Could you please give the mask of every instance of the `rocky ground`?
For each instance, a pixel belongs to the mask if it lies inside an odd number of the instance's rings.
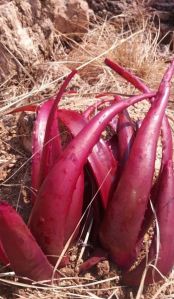
[[[25,72],[33,85],[36,77],[32,78],[32,74],[27,73],[27,68],[37,68],[37,73],[39,67],[38,62],[42,62],[48,59],[53,60],[58,59],[65,48],[61,48],[60,36],[67,35],[80,41],[88,29],[90,20],[96,20],[99,15],[102,19],[107,18],[113,18],[113,23],[115,17],[121,15],[126,16],[127,21],[131,22],[135,17],[140,19],[143,14],[154,20],[156,26],[160,26],[160,38],[164,37],[165,42],[169,42],[173,43],[174,15],[174,6],[173,1],[166,1],[162,0],[158,1],[129,1],[131,0],[123,1],[106,1],[90,0],[86,1],[82,0],[59,1],[59,0],[36,1],[28,0],[15,0],[11,1],[7,0],[3,0],[0,4],[0,50],[1,54],[0,61],[0,76],[1,82],[15,76],[16,73],[19,77]],[[127,12],[130,11],[129,18]]]

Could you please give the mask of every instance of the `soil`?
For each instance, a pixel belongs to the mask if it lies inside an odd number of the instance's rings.
[[[70,249],[69,252],[71,264],[61,269],[62,276],[61,287],[66,286],[67,290],[44,290],[42,291],[38,289],[32,290],[26,285],[22,286],[16,275],[11,277],[7,273],[10,269],[1,268],[0,281],[0,298],[58,298],[77,298],[78,296],[90,298],[117,298],[121,299],[134,298],[138,290],[120,286],[120,280],[121,274],[119,270],[111,261],[106,259],[100,262],[88,272],[82,275],[78,275],[78,259],[82,246],[80,239],[76,247]],[[31,208],[31,204],[30,200],[32,192],[31,187],[31,133],[33,125],[33,114],[23,113],[19,115],[17,114],[2,115],[0,121],[0,148],[1,152],[0,163],[0,197],[9,202],[22,216],[27,223]],[[38,63],[37,59],[30,64],[28,59],[24,65],[25,69],[16,70],[16,63],[12,71],[17,72],[19,76],[15,75],[12,81],[9,78],[9,74],[3,75],[3,80],[9,80],[9,84],[1,89],[2,102],[4,106],[8,100],[10,92],[15,95],[24,90],[29,92],[35,84],[38,86],[42,83],[43,75],[51,76],[53,80],[58,77],[65,74],[69,71],[68,63],[62,66],[55,65],[51,71],[46,62],[50,62],[56,61],[61,57],[62,53],[66,53],[66,61],[75,59],[76,47],[72,46],[75,43],[80,44],[83,38],[75,36],[74,40],[69,43],[65,40],[58,41],[55,36],[48,34],[44,35],[42,49],[38,47]],[[80,96],[83,90],[82,85],[88,93],[86,101],[83,97],[79,99],[68,96],[64,99],[63,106],[75,109],[78,103],[77,110],[82,110],[93,101],[98,90],[94,90],[95,83],[102,84],[101,65],[99,64],[88,68],[88,76],[82,70],[76,82],[73,81],[71,88],[80,91]],[[125,10],[125,5],[130,6],[132,1],[97,1],[87,0],[88,4],[94,12],[96,17],[100,17],[102,19],[106,17],[110,18],[121,13]],[[36,101],[40,102],[55,92],[57,85],[50,91],[48,87],[44,92],[38,93],[37,100],[34,96],[27,102]],[[132,118],[142,117],[147,109],[147,104],[143,104],[138,107],[133,107],[131,114]],[[141,298],[151,299],[161,285],[157,284],[145,289]],[[159,294],[158,298],[163,298],[165,294],[170,295],[173,291],[173,285],[170,289],[165,289]],[[173,114],[172,110],[174,107],[173,100],[167,113],[173,118]],[[80,289],[76,287],[83,283],[93,283],[95,285],[85,286]],[[157,5],[153,1],[152,8],[160,10],[163,4]],[[89,252],[87,248],[84,258],[89,256]],[[16,1],[20,7],[21,13],[21,1]],[[130,94],[130,87],[125,92]],[[170,9],[168,15],[174,13]],[[37,62],[31,69],[31,64]],[[172,19],[169,26],[173,26]],[[72,290],[67,288],[74,286]],[[24,17],[23,22],[27,22]],[[83,83],[85,79],[88,83]],[[124,86],[123,81],[120,85]]]

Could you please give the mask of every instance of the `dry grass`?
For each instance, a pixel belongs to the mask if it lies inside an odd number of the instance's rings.
[[[83,38],[81,43],[78,43],[69,37],[57,32],[57,38],[62,46],[58,55],[53,62],[47,61],[36,64],[29,70],[25,69],[24,76],[21,82],[13,82],[9,78],[0,86],[2,98],[0,112],[2,113],[13,106],[24,104],[29,99],[35,102],[40,102],[45,98],[55,93],[61,80],[69,73],[69,68],[78,68],[80,77],[74,79],[73,84],[78,90],[78,96],[71,100],[75,105],[80,106],[85,96],[91,97],[104,90],[113,90],[119,92],[125,92],[122,80],[118,76],[113,76],[111,71],[102,64],[106,56],[115,60],[133,70],[137,75],[148,83],[151,87],[155,87],[160,80],[160,76],[165,66],[164,61],[168,55],[167,48],[165,53],[159,55],[157,40],[158,38],[158,31],[147,24],[147,21],[141,21],[141,26],[139,23],[134,30],[130,27],[125,31],[125,26],[121,25],[117,27],[105,21],[103,24],[94,26]],[[71,50],[68,54],[62,50],[65,40]],[[30,71],[30,77],[37,79],[31,89],[28,86],[32,84],[27,75]],[[65,100],[65,105],[69,99]],[[130,93],[131,89],[126,91]]]
[[[23,105],[29,101],[34,103],[41,102],[47,97],[54,94],[63,78],[69,73],[69,69],[76,68],[79,70],[79,76],[73,80],[71,87],[77,89],[78,94],[64,96],[61,105],[65,107],[70,107],[73,109],[83,110],[88,105],[96,101],[95,95],[105,91],[123,94],[134,94],[135,90],[107,67],[103,63],[104,58],[108,57],[120,63],[134,72],[148,84],[150,88],[155,88],[158,84],[165,68],[165,59],[168,59],[168,50],[166,47],[166,52],[161,53],[157,42],[158,38],[158,31],[151,28],[141,13],[141,21],[139,17],[135,27],[136,14],[134,17],[134,30],[132,30],[131,21],[125,32],[125,15],[122,16],[121,23],[118,19],[113,25],[106,22],[93,26],[83,38],[80,44],[76,42],[67,36],[57,33],[57,37],[62,43],[66,40],[69,45],[71,50],[69,53],[63,52],[55,62],[45,61],[44,65],[39,64],[31,70],[24,70],[27,75],[29,71],[32,77],[39,73],[37,67],[39,68],[40,74],[34,86],[30,88],[28,76],[24,77],[23,81],[18,82],[17,86],[9,77],[0,87],[3,100],[1,102],[0,113],[7,112],[11,107]],[[44,299],[49,298],[86,298],[95,299],[134,298],[138,299],[143,298],[149,299],[170,298],[174,298],[174,284],[173,275],[162,284],[144,289],[143,277],[138,290],[130,290],[118,284],[118,276],[112,276],[104,280],[98,281],[93,276],[75,277],[65,277],[61,279],[59,286],[37,285],[18,282],[13,276],[14,274],[3,271],[0,277],[0,282],[4,285],[13,286],[17,294],[15,298],[40,298]],[[131,115],[134,117],[142,117],[148,108],[144,101],[131,109]],[[45,76],[42,71],[45,69],[49,70]],[[23,171],[23,165],[18,169],[19,173]],[[168,113],[173,117],[172,112],[168,109]],[[129,9],[129,19],[132,12]],[[10,92],[7,90],[11,87]],[[119,26],[115,26],[118,22]]]

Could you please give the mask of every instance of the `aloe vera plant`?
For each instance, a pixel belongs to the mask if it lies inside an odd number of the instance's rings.
[[[108,207],[101,229],[100,238],[103,245],[109,251],[112,258],[117,264],[124,268],[129,268],[132,263],[135,259],[135,250],[138,236],[144,216],[148,201],[153,179],[156,154],[157,143],[160,133],[161,126],[168,100],[170,87],[169,83],[173,74],[174,68],[174,60],[164,75],[164,76],[159,88],[156,99],[145,117],[133,143],[131,151],[118,185]],[[134,212],[138,210],[138,214]]]
[[[169,242],[172,238],[173,216],[174,179],[172,158],[173,154],[173,147],[171,129],[165,113],[169,97],[170,83],[174,70],[174,61],[170,65],[161,82],[157,92],[153,92],[137,77],[117,64],[105,59],[106,64],[112,68],[143,93],[126,99],[118,98],[102,100],[91,106],[81,113],[72,110],[60,109],[59,103],[63,94],[67,93],[66,87],[77,71],[72,71],[63,83],[57,95],[38,106],[30,105],[13,109],[12,113],[23,111],[33,111],[36,117],[32,139],[33,146],[32,157],[32,188],[35,192],[32,198],[33,205],[27,226],[15,210],[4,201],[0,201],[0,261],[5,265],[9,265],[18,275],[36,281],[51,280],[53,276],[59,278],[53,267],[63,250],[65,245],[77,242],[81,229],[81,221],[89,221],[89,217],[94,217],[94,222],[98,227],[93,227],[91,241],[95,239],[96,247],[91,254],[91,258],[81,265],[80,271],[85,271],[96,264],[97,262],[109,257],[122,269],[122,281],[128,285],[137,285],[146,265],[145,259],[132,273],[129,268],[136,259],[144,235],[147,231],[152,219],[151,209],[146,209],[150,204],[150,197],[155,208],[160,230],[160,246],[156,257],[156,241],[157,231],[155,230],[149,253],[148,264],[156,260],[156,265],[163,275],[168,275],[174,263],[174,242]],[[151,106],[140,125],[135,125],[128,113],[127,108],[144,99],[150,100]],[[162,139],[162,153],[161,166],[158,176],[154,181],[155,164],[157,145],[160,135]],[[147,284],[162,278],[149,267],[145,283]],[[89,198],[92,193],[94,198],[89,204],[95,212],[90,214],[86,218],[84,211],[86,207],[85,198]],[[64,141],[63,136],[65,127],[70,137]],[[109,129],[110,137],[106,134],[104,139],[101,134],[105,129]],[[97,194],[93,195],[92,188]],[[85,173],[89,170],[88,177]]]

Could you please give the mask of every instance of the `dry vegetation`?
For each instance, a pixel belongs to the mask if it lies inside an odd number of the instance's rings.
[[[1,94],[0,111],[1,115],[13,108],[30,102],[39,103],[55,93],[61,80],[69,73],[69,69],[76,68],[79,70],[79,75],[71,82],[71,88],[77,90],[77,94],[72,94],[64,96],[61,105],[65,107],[70,107],[74,109],[82,110],[91,103],[96,101],[95,95],[105,91],[126,95],[137,93],[134,89],[117,76],[108,68],[103,63],[105,57],[109,57],[132,70],[152,88],[158,85],[167,62],[170,57],[170,53],[168,47],[161,49],[158,43],[158,30],[153,28],[146,18],[141,15],[135,14],[134,20],[125,24],[125,15],[119,16],[114,25],[114,19],[110,24],[105,21],[100,24],[93,25],[86,35],[78,42],[70,37],[57,32],[57,38],[59,41],[59,57],[52,61],[45,61],[44,65],[39,62],[30,69],[23,70],[23,78],[18,82],[11,78],[1,84],[0,89]],[[119,276],[117,272],[113,270],[113,266],[107,262],[100,265],[94,273],[88,273],[82,277],[75,276],[76,272],[70,268],[69,273],[69,278],[65,270],[65,276],[60,281],[60,285],[57,287],[48,286],[45,284],[41,286],[29,285],[24,282],[20,283],[13,273],[9,272],[5,269],[1,268],[0,281],[2,287],[0,291],[0,298],[40,298],[44,299],[49,298],[89,298],[100,299],[105,298],[109,299],[120,298],[142,298],[151,299],[174,298],[174,283],[173,274],[159,285],[154,285],[145,289],[143,286],[143,281],[138,290],[132,290],[120,285],[118,281]],[[15,146],[19,140],[15,129],[16,125],[16,117],[8,118],[2,116],[2,124],[6,121],[5,128],[1,129],[2,140],[1,145],[1,153],[3,148],[3,153],[0,164],[1,169],[4,174],[1,178],[1,196],[7,199],[9,196],[13,196],[12,204],[20,209],[25,197],[27,209],[29,209],[28,198],[29,200],[29,194],[28,190],[29,180],[28,176],[29,172],[28,164],[30,160],[24,150],[20,148],[21,152],[17,153],[18,145],[14,151],[11,150],[10,140],[13,138],[17,140]],[[144,102],[130,109],[133,117],[141,117],[147,109],[148,105]],[[171,100],[168,112],[171,119],[174,119],[173,110],[173,95],[171,95]],[[104,274],[99,273],[103,267],[105,267]],[[129,17],[133,12],[129,11]],[[10,162],[13,166],[11,170],[10,166]],[[10,138],[8,135],[10,131]]]

